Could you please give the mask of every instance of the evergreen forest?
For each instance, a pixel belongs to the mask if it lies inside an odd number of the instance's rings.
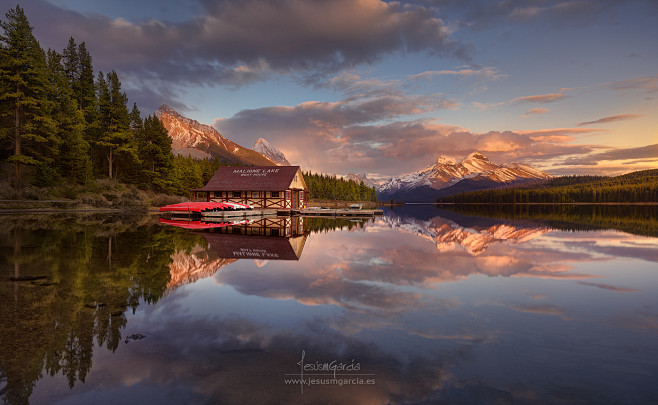
[[[502,188],[463,193],[438,199],[438,203],[623,203],[658,202],[658,169],[653,169],[634,172],[614,177],[594,176],[566,176],[553,179],[543,184],[529,187]]]
[[[376,191],[375,188],[366,186],[363,182],[357,182],[353,180],[346,180],[340,177],[333,175],[314,174],[310,172],[303,172],[305,182],[310,192],[310,198],[315,199],[326,199],[356,201],[377,201]]]

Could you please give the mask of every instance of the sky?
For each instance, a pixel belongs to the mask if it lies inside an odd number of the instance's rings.
[[[434,164],[440,155],[459,160],[477,149],[496,163],[522,162],[556,175],[585,174],[617,174],[658,167],[658,1],[652,0],[419,0],[398,2],[375,0],[145,0],[141,1],[51,0],[20,1],[43,48],[64,49],[70,36],[88,46],[96,71],[116,70],[131,103],[136,102],[143,115],[151,114],[163,103],[204,124],[212,125],[224,136],[248,148],[261,136],[280,149],[291,163],[311,171],[340,174],[365,173],[376,179],[413,172]],[[16,3],[3,1],[5,12]]]

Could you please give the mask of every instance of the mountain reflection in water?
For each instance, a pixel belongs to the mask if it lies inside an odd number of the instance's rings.
[[[188,230],[159,224],[158,218],[57,217],[47,221],[30,218],[0,218],[0,394],[7,403],[211,403],[528,403],[640,403],[658,402],[658,372],[658,239],[605,228],[630,229],[622,214],[615,222],[601,213],[528,213],[455,212],[424,205],[387,209],[384,217],[358,222],[317,218],[278,219],[204,230]],[[331,363],[359,364],[362,383],[302,386],[284,380],[299,373],[303,350],[306,364]],[[638,234],[647,235],[656,220],[655,210],[627,214]],[[10,276],[45,274],[46,280],[8,282]],[[140,340],[126,339],[136,332],[146,337]],[[599,228],[590,218],[602,218]]]

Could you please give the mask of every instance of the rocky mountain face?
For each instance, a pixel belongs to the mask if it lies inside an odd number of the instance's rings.
[[[154,113],[161,121],[172,139],[172,153],[199,158],[206,158],[217,157],[222,161],[228,163],[239,163],[247,165],[276,165],[271,160],[256,151],[243,147],[219,134],[214,128],[183,116],[167,105],[163,105]]]
[[[366,186],[370,187],[374,187],[376,189],[380,188],[380,184],[374,180],[367,177],[368,176],[364,173],[356,174],[351,172],[350,171],[345,178],[347,180],[352,180],[358,183],[363,182]]]
[[[378,198],[382,200],[393,199],[397,201],[416,202],[433,202],[439,197],[455,194],[466,191],[472,191],[526,182],[536,182],[551,179],[551,175],[526,165],[515,163],[498,165],[492,162],[485,156],[478,152],[473,152],[458,163],[448,158],[439,157],[436,163],[418,172],[389,179],[378,187]]]
[[[260,137],[255,143],[252,149],[257,152],[264,156],[274,163],[279,166],[290,166],[290,164],[287,160],[285,156],[282,152],[272,145],[266,140]]]

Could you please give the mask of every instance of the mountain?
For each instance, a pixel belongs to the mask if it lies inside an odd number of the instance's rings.
[[[287,160],[285,156],[282,152],[272,145],[266,140],[260,137],[255,143],[252,149],[267,158],[274,163],[279,166],[290,166],[290,164]]]
[[[262,165],[271,166],[276,164],[256,151],[243,147],[219,134],[214,128],[183,116],[167,105],[161,105],[155,113],[161,121],[172,139],[172,153],[199,158],[208,158],[217,157],[222,161],[228,163],[238,163],[248,165]]]
[[[378,199],[383,200],[393,199],[397,201],[418,202],[433,202],[439,197],[451,195],[463,192],[492,188],[518,183],[544,181],[553,176],[528,166],[516,163],[498,165],[492,162],[485,156],[478,152],[473,152],[458,163],[451,159],[440,156],[435,164],[415,173],[392,178],[384,182],[378,189]]]
[[[356,174],[352,172],[349,172],[345,178],[347,180],[352,180],[358,183],[363,182],[366,186],[370,187],[374,187],[375,189],[379,189],[380,184],[376,181],[367,177],[368,176],[364,173]]]

